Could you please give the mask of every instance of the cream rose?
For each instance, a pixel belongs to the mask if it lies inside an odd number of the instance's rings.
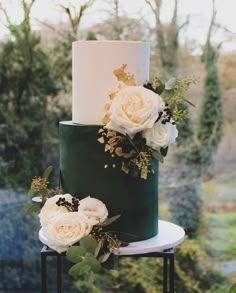
[[[104,222],[107,219],[108,215],[108,211],[105,204],[101,201],[95,198],[89,196],[85,198],[81,200],[80,199],[78,211],[79,216],[83,218],[85,222],[89,223],[91,225],[96,225],[96,224]]]
[[[128,86],[118,92],[114,99],[108,112],[110,121],[107,123],[106,128],[112,130],[117,131],[125,135],[126,133],[132,137],[137,133],[152,127],[156,120],[163,104],[162,98],[156,94],[152,91],[145,88],[141,86]]]
[[[176,127],[176,126],[171,123],[167,122],[166,124],[160,123],[156,123],[153,127],[152,129],[148,129],[144,131],[143,131],[142,135],[146,140],[146,144],[155,150],[159,150],[161,146],[162,147],[164,148],[166,147],[175,141],[178,135],[178,131]]]
[[[67,213],[61,213],[56,215],[46,227],[42,227],[42,233],[48,239],[47,245],[51,248],[55,250],[59,253],[66,251],[68,247],[79,241],[82,238],[90,233],[92,226],[87,224],[78,214],[77,212],[71,212]]]
[[[62,195],[56,195],[52,197],[48,198],[41,210],[39,214],[39,215],[41,226],[45,226],[48,225],[55,216],[60,213],[67,213],[68,211],[66,207],[62,206],[58,206],[56,203],[59,199],[61,197],[65,198],[65,200],[71,203],[72,203],[72,196],[69,194],[66,194]]]

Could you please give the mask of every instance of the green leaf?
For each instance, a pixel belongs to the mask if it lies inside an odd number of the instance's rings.
[[[126,137],[127,137],[130,143],[134,148],[137,152],[138,154],[139,152],[139,151],[136,146],[134,142],[130,136],[126,133]]]
[[[48,179],[49,176],[53,169],[53,167],[52,166],[48,166],[50,167],[46,167],[48,168],[44,171],[43,178]]]
[[[32,205],[25,211],[26,216],[27,215],[28,215],[32,213],[41,207],[40,206],[40,205],[36,203]]]
[[[162,164],[164,161],[164,159],[161,153],[157,151],[153,151],[152,153],[153,157],[160,161]]]
[[[34,186],[32,184],[31,187],[28,192],[27,194],[30,198],[31,197],[36,193],[36,190]]]
[[[87,252],[85,253],[85,257],[93,257],[95,255],[91,254],[93,253]]]
[[[235,283],[230,287],[229,292],[230,293],[236,293],[236,283]]]
[[[101,266],[100,262],[95,258],[97,257],[91,256],[90,257],[86,257],[83,262],[84,264],[89,266],[92,271],[95,272],[95,273],[100,271],[101,267]]]
[[[86,253],[86,249],[84,247],[78,246],[71,246],[67,251],[66,255],[68,259],[69,260],[74,263],[76,263],[81,262],[82,258],[85,254]]]
[[[98,243],[96,248],[94,252],[94,256],[97,257],[99,253],[101,248],[102,248],[103,244],[103,242],[101,239]]]
[[[153,91],[159,95],[162,93],[165,88],[165,84],[159,79],[156,77],[152,76],[150,80],[150,82],[149,82],[143,86]]]
[[[93,255],[95,251],[98,243],[97,242],[96,240],[89,236],[85,236],[87,237],[83,237],[80,241],[80,246],[86,249],[86,251],[92,253]]]
[[[82,275],[88,272],[89,272],[90,268],[90,266],[83,263],[84,262],[79,262],[81,263],[78,263],[74,265],[70,268],[68,273],[70,274],[68,275],[75,276]]]
[[[164,157],[167,155],[168,151],[168,147],[164,148],[161,147],[160,150],[161,155]]]
[[[115,221],[119,218],[120,218],[121,215],[118,215],[111,217],[107,219],[102,223],[101,222],[101,226],[107,226],[114,222]]]
[[[162,82],[161,85],[155,88],[155,93],[158,93],[156,94],[161,95],[165,88],[165,86]]]
[[[165,98],[169,98],[173,97],[175,93],[174,94],[174,90],[170,89],[172,90],[164,90],[162,94],[162,96],[165,100]]]
[[[166,90],[170,90],[174,89],[174,88],[176,84],[176,78],[171,78],[166,82],[165,87]]]
[[[195,107],[195,105],[191,102],[183,97],[183,100],[192,106]]]
[[[105,263],[107,261],[111,254],[111,252],[108,252],[104,254],[99,257],[99,262],[101,263]]]

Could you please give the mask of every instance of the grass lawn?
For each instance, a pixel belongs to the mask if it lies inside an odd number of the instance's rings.
[[[229,260],[236,259],[236,212],[232,211],[233,212],[223,212],[219,213],[209,212],[205,213],[204,220],[205,224],[205,228],[203,232],[199,238],[201,245],[204,246],[209,256],[216,258],[218,260],[225,260],[223,261]]]
[[[204,205],[203,217],[204,229],[199,237],[200,242],[206,249],[209,255],[210,256],[215,257],[219,260],[229,260],[236,259],[236,183],[235,176],[228,176],[226,177],[222,177],[218,180],[214,179],[210,181],[204,182],[202,186]]]

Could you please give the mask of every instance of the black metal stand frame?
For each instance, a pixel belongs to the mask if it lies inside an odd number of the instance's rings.
[[[143,254],[127,255],[122,255],[117,257],[154,257],[163,258],[163,293],[174,293],[174,250],[172,247],[171,249],[165,250],[161,252],[155,252]],[[57,292],[60,293],[62,292],[62,283],[61,279],[62,267],[62,258],[66,253],[60,254],[44,245],[41,251],[41,287],[42,293],[47,293],[47,256],[57,256]]]

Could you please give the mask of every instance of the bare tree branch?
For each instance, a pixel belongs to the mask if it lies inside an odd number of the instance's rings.
[[[12,24],[10,17],[7,12],[5,8],[3,7],[1,3],[0,4],[0,9],[3,13],[6,19],[8,26],[11,26]]]
[[[149,0],[145,0],[146,4],[148,4],[153,12],[155,13],[153,14],[156,14],[156,10],[151,1]]]
[[[214,26],[218,28],[223,30],[225,32],[229,34],[233,37],[236,36],[236,32],[233,32],[226,27],[221,24],[217,23],[214,23]]]
[[[25,18],[28,18],[30,14],[30,12],[32,8],[32,7],[36,0],[31,0],[31,2],[29,3],[26,2],[26,0],[22,0],[22,4],[24,11]]]
[[[35,20],[40,24],[52,30],[53,31],[57,30],[55,28],[55,26],[48,24],[50,23],[46,23],[46,22],[41,20],[37,18],[34,18],[34,20]]]
[[[210,40],[211,36],[213,27],[215,22],[216,14],[215,4],[215,0],[212,0],[212,15],[209,26],[206,39],[206,45]]]
[[[185,26],[189,24],[190,17],[188,14],[186,21],[180,25],[179,26],[179,30],[182,30]]]
[[[79,11],[77,13],[77,9],[75,5],[68,7],[63,5],[59,5],[65,12],[67,15],[68,16],[71,27],[72,30],[75,37],[76,37],[80,24],[82,18],[84,14],[85,10],[92,6],[93,4],[96,0],[88,0],[87,2],[79,7]]]
[[[174,11],[173,9],[173,14],[171,22],[172,25],[177,25],[177,14],[178,6],[178,2],[179,1],[175,0]]]

